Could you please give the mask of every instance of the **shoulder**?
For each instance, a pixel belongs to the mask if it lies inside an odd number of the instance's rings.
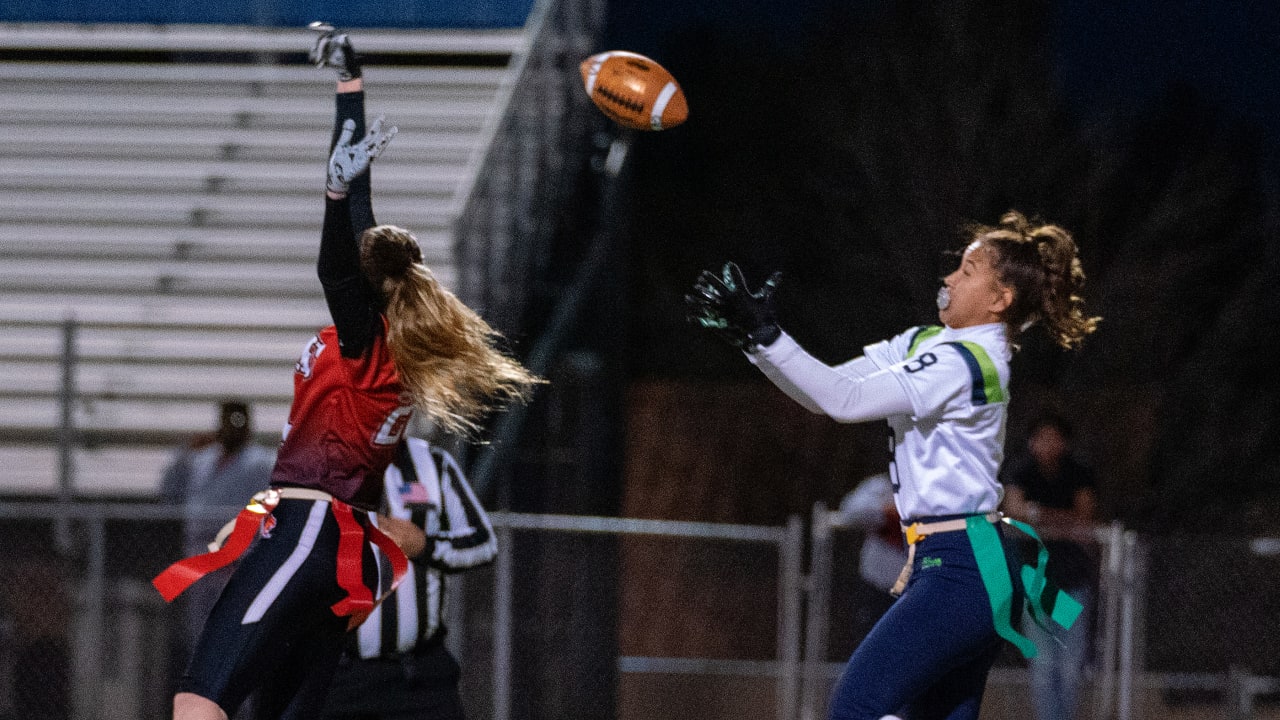
[[[864,346],[864,355],[869,358],[878,366],[882,368],[901,362],[911,357],[925,341],[941,332],[942,328],[938,326],[916,326],[885,340]]]
[[[1008,363],[1003,354],[990,352],[983,344],[972,340],[951,340],[940,344],[950,348],[963,364],[970,382],[972,400],[975,405],[981,405],[1006,402],[1007,398],[1006,388],[1008,383]]]
[[[443,448],[436,446],[432,446],[430,452],[435,463],[442,475],[447,472],[451,472],[462,477],[462,472],[459,464],[455,457],[449,452]]]
[[[943,329],[941,326],[933,325],[924,325],[911,328],[897,337],[894,341],[906,343],[906,356],[911,357],[917,352],[922,344],[940,334]]]

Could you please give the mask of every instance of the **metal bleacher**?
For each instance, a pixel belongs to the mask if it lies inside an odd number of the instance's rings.
[[[292,388],[291,367],[307,339],[328,318],[313,267],[322,215],[324,166],[332,121],[333,75],[302,62],[313,35],[302,29],[0,25],[0,290],[0,495],[144,496],[153,492],[172,445],[213,426],[218,399],[237,395],[253,402],[260,439],[270,442],[284,423]],[[352,32],[360,52],[399,61],[366,65],[369,118],[383,113],[401,132],[373,170],[377,219],[409,227],[418,236],[427,262],[446,285],[456,284],[453,224],[491,113],[521,31],[367,31]],[[75,450],[61,453],[60,440]]]

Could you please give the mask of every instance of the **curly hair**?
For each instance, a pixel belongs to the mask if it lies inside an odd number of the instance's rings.
[[[1070,233],[1060,226],[1031,221],[1016,209],[1003,214],[997,226],[977,225],[969,227],[970,239],[994,250],[993,266],[1001,283],[1014,290],[1013,299],[1003,318],[1012,339],[1034,324],[1042,324],[1058,345],[1065,349],[1077,348],[1085,337],[1095,330],[1101,318],[1087,316],[1081,294],[1085,279],[1076,244]]]
[[[366,277],[386,300],[387,342],[401,380],[416,404],[446,431],[473,435],[484,415],[511,400],[527,400],[534,385],[545,383],[496,346],[501,335],[439,282],[424,264],[416,239],[407,230],[389,224],[367,229],[361,236],[361,266]]]

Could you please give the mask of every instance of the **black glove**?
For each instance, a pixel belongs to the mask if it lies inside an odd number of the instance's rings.
[[[732,262],[727,262],[719,275],[703,270],[694,286],[693,292],[684,297],[689,308],[688,320],[714,330],[723,338],[736,347],[749,352],[758,347],[768,347],[782,334],[776,319],[776,308],[773,296],[781,276],[779,272],[773,273],[757,291],[750,291],[738,266]]]

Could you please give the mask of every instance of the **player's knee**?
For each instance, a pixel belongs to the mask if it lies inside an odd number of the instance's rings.
[[[228,716],[222,708],[212,701],[193,693],[183,692],[174,696],[174,720],[228,720]]]

